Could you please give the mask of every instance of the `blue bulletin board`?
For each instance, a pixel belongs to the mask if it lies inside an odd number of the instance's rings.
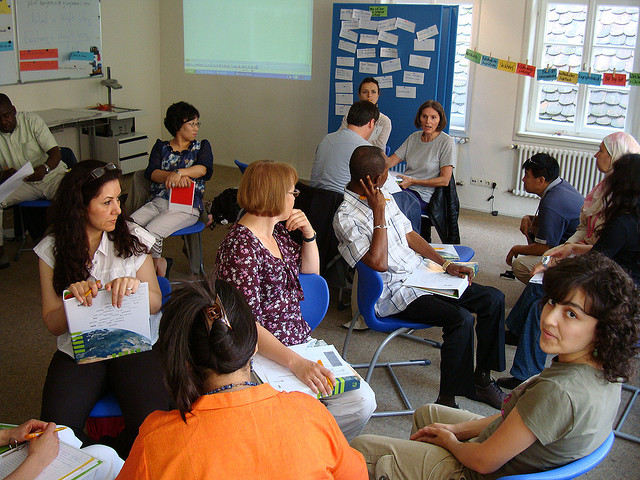
[[[353,102],[358,100],[357,89],[362,79],[372,76],[380,83],[379,109],[392,120],[392,130],[388,143],[393,153],[416,128],[413,123],[416,111],[424,101],[434,99],[442,104],[448,118],[450,118],[457,27],[458,7],[438,5],[372,5],[352,3],[334,4],[332,31],[330,97],[328,131],[333,132],[339,128],[343,117]]]

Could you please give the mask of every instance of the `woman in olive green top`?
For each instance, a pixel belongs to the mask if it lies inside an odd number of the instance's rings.
[[[411,441],[367,435],[356,438],[351,445],[364,454],[371,478],[406,479],[493,479],[508,475],[528,473],[555,468],[592,453],[609,435],[620,402],[621,381],[628,378],[632,370],[632,360],[638,351],[636,344],[640,331],[640,296],[631,279],[615,262],[596,253],[564,260],[546,272],[543,283],[545,295],[541,321],[540,347],[546,352],[557,355],[550,366],[518,387],[505,400],[500,414],[485,418],[474,414],[436,405],[425,405],[415,412]]]

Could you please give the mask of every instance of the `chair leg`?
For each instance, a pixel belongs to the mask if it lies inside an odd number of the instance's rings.
[[[414,330],[408,331],[410,332],[400,334],[402,337],[421,343],[432,346],[439,349],[442,347],[442,343],[432,340],[417,336],[412,333]]]
[[[199,232],[198,235],[198,245],[200,258],[200,262],[199,271],[200,275],[204,275],[205,273],[204,266],[203,261],[204,263],[203,254],[202,241],[201,232]]]
[[[619,421],[618,422],[614,430],[615,437],[616,436],[636,443],[640,443],[640,437],[624,433],[620,431],[635,401],[640,393],[640,388],[626,384],[622,384],[622,389],[633,393],[628,401]]]
[[[19,218],[19,222],[22,232],[22,233],[18,247],[13,260],[15,262],[17,262],[21,253],[24,249],[24,246],[26,242],[26,230],[24,225],[23,212],[21,207],[17,206],[16,210],[17,210]]]
[[[341,355],[346,362],[347,360],[347,351],[351,336],[356,322],[360,312],[356,312],[351,322],[346,336]]]

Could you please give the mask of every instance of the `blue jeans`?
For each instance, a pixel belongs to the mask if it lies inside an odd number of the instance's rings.
[[[392,195],[401,212],[408,218],[411,223],[412,227],[415,232],[420,233],[421,227],[421,208],[420,204],[414,195],[407,190],[405,190],[392,194]]]
[[[519,336],[519,341],[514,359],[513,365],[510,372],[513,377],[523,381],[539,373],[544,369],[547,355],[540,347],[540,322],[542,306],[541,301],[543,297],[543,289],[541,284],[528,283],[523,292],[512,309],[505,322],[510,331]]]

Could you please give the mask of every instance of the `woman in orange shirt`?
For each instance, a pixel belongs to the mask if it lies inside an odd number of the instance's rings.
[[[257,329],[255,319],[243,296],[227,282],[209,280],[192,283],[186,283],[173,292],[170,300],[165,304],[159,335],[165,381],[178,409],[170,412],[156,411],[147,417],[118,479],[276,478],[281,479],[367,479],[367,470],[362,455],[350,447],[332,416],[322,404],[310,396],[299,392],[286,393],[277,391],[267,384],[257,385],[251,381],[251,360],[257,349]]]

